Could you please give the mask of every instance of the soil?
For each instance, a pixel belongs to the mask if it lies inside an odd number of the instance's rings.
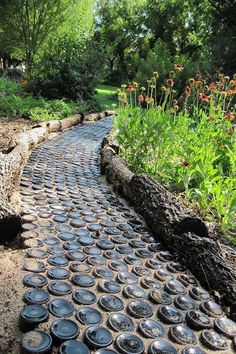
[[[18,321],[16,318],[20,312],[23,303],[22,298],[23,291],[24,286],[22,281],[23,275],[22,267],[23,263],[25,250],[18,249],[18,245],[0,246],[0,316],[1,320],[0,331],[0,354],[18,354],[20,351],[19,344],[20,346],[21,333],[18,327]]]
[[[12,146],[13,142],[14,136],[19,133],[30,128],[31,125],[32,127],[32,122],[29,120],[21,118],[5,117],[0,117],[0,151],[8,148]]]
[[[19,345],[20,343],[21,333],[18,327],[18,320],[16,320],[16,314],[19,314],[22,307],[22,301],[23,285],[22,280],[23,276],[22,267],[25,250],[19,249],[19,245],[17,241],[12,244],[4,245],[0,245],[0,316],[1,320],[0,331],[0,354],[18,354],[20,351]],[[0,151],[10,148],[14,143],[14,137],[19,133],[30,128],[32,124],[29,120],[4,117],[0,117]]]

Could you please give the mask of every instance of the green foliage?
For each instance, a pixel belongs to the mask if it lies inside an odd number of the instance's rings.
[[[141,82],[138,78],[143,75],[140,66],[145,70],[149,69],[149,75],[153,69],[161,71],[171,62],[175,62],[178,56],[184,65],[189,64],[189,75],[197,66],[210,68],[210,72],[222,67],[226,74],[233,74],[235,69],[236,48],[234,44],[235,40],[236,12],[236,2],[228,0],[204,0],[200,1],[192,0],[152,0],[140,1],[116,0],[108,1],[97,1],[97,12],[95,30],[96,35],[106,55],[105,65],[107,82],[118,85],[127,80],[135,80]],[[154,63],[156,54],[158,54],[156,62]],[[146,61],[148,66],[145,68]]]
[[[3,34],[2,37],[6,36],[7,40],[11,43],[13,48],[17,47],[18,51],[21,52],[21,56],[24,58],[26,66],[26,72],[30,78],[31,77],[36,54],[43,46],[51,33],[57,29],[60,24],[64,19],[64,13],[69,1],[61,0],[27,0],[22,2],[21,0],[10,0],[4,1],[0,4],[1,17],[0,22]]]
[[[105,73],[105,81],[113,84],[118,85],[123,81],[132,76],[132,69],[130,66],[131,60],[134,52],[139,52],[142,48],[145,41],[142,23],[140,20],[140,14],[144,8],[144,2],[131,0],[117,0],[109,1],[103,0],[101,1],[97,1],[97,8],[95,32],[95,38],[98,40],[105,55],[104,61]]]
[[[146,59],[140,59],[138,55],[134,56],[134,65],[137,69],[136,76],[135,74],[134,80],[142,86],[146,86],[147,77],[151,77],[153,72],[158,71],[159,75],[158,80],[158,85],[159,89],[161,86],[166,84],[166,79],[176,63],[180,63],[184,68],[184,72],[178,75],[178,79],[175,86],[175,90],[179,91],[183,89],[186,84],[189,77],[195,77],[200,67],[205,73],[208,69],[208,65],[196,55],[191,57],[185,54],[181,54],[171,55],[171,54],[166,43],[160,41],[156,43],[154,48],[149,51]]]
[[[17,83],[13,81],[7,80],[9,79],[0,78],[0,88],[1,98],[4,96],[13,94],[18,95],[23,95],[24,91],[24,90],[23,86],[18,83]]]
[[[39,64],[38,74],[32,83],[29,88],[34,92],[50,99],[57,98],[76,100],[89,100],[92,96],[99,79],[100,67],[102,58],[94,41],[81,40],[81,42],[76,41],[65,35],[63,38],[59,38],[50,49],[43,57]]]
[[[194,205],[205,218],[212,221],[218,221],[223,232],[230,232],[236,225],[236,128],[235,124],[236,118],[235,106],[236,85],[235,74],[233,80],[226,76],[219,74],[217,81],[212,79],[207,81],[199,72],[196,78],[190,78],[184,91],[180,96],[176,91],[175,87],[178,80],[184,72],[183,66],[175,63],[162,89],[161,99],[158,98],[157,91],[158,72],[153,72],[146,89],[135,82],[128,86],[122,85],[118,92],[120,109],[115,125],[118,130],[117,138],[121,146],[121,153],[135,172],[146,172],[152,175],[168,188],[179,193],[182,197],[192,201]]]
[[[209,220],[217,219],[223,232],[235,228],[236,214],[236,129],[232,130],[232,135],[228,135],[228,131],[232,128],[232,123],[219,116],[215,122],[210,121],[209,116],[202,111],[201,118],[198,123],[186,114],[181,113],[175,116],[170,113],[155,109],[145,110],[137,108],[120,111],[115,125],[118,130],[117,138],[121,146],[121,153],[135,172],[145,172],[151,174],[168,188],[181,194],[185,191],[185,197],[193,202],[198,207],[199,213]]]
[[[105,85],[101,85],[96,89],[96,93],[95,97],[97,100],[100,106],[103,110],[110,109],[115,105],[117,104],[117,99],[116,88],[113,86]]]
[[[4,116],[8,116],[21,117],[28,118],[34,121],[58,119],[71,115],[75,113],[77,107],[73,103],[69,103],[62,100],[47,100],[41,97],[34,97],[31,95],[26,93],[23,87],[19,84],[10,81],[5,79],[0,79],[0,115]]]

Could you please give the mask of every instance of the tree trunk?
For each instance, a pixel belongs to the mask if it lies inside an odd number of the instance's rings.
[[[189,269],[214,296],[224,304],[230,308],[230,315],[233,320],[236,320],[236,270],[235,266],[236,262],[236,252],[228,246],[209,238],[203,238],[190,233],[186,233],[181,235],[174,234],[168,238],[168,242],[166,242],[169,248],[178,252],[180,261],[185,263]]]
[[[205,225],[201,219],[193,213],[188,210],[183,204],[179,202],[175,196],[169,192],[152,178],[146,175],[134,175],[131,180],[129,185],[131,193],[132,202],[138,212],[143,214],[148,224],[152,226],[164,243],[174,234],[180,235],[187,232],[192,232],[199,236],[204,237],[208,237],[208,231]]]

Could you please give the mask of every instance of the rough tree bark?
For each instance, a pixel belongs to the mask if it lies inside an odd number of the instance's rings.
[[[178,252],[180,260],[186,264],[190,270],[213,295],[224,304],[230,308],[230,316],[235,322],[236,318],[236,253],[232,248],[210,238],[203,238],[191,233],[185,233],[181,235],[173,234],[168,240],[168,245],[170,249]]]
[[[11,148],[1,151],[0,152],[0,243],[7,241],[17,236],[17,235],[21,230],[21,223],[22,223],[20,215],[11,203],[11,198],[19,186],[20,177],[24,166],[29,156],[31,149],[47,139],[50,133],[55,133],[81,123],[81,117],[78,113],[77,115],[63,119],[60,121],[52,121],[40,123],[32,127],[32,129],[16,136]],[[114,111],[107,111],[85,116],[85,120],[91,121],[92,120],[98,120],[106,116],[114,115]]]
[[[185,207],[182,203],[178,201],[176,197],[165,189],[165,188],[150,177],[144,174],[142,175],[134,175],[131,180],[129,185],[131,193],[131,199],[137,211],[143,215],[147,221],[148,225],[152,225],[152,227],[159,236],[163,242],[169,242],[173,234],[178,234],[180,235],[186,232],[192,232],[202,237],[208,237],[208,232],[207,227],[201,219]]]
[[[22,133],[24,134],[19,134],[17,138],[18,142],[13,147],[8,150],[0,152],[0,240],[5,241],[12,238],[16,236],[21,229],[21,220],[20,215],[16,211],[10,204],[10,198],[14,192],[16,186],[19,182],[20,174],[24,164],[26,161],[32,140],[33,136],[29,137],[27,133]]]

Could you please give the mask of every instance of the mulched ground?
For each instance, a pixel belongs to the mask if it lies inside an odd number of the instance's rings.
[[[15,135],[29,128],[32,124],[30,120],[25,119],[21,118],[5,117],[0,117],[0,151],[7,148],[11,147]]]
[[[9,246],[0,245],[0,311],[0,354],[15,354],[19,353],[19,344],[21,335],[16,318],[19,314],[22,304],[20,295],[23,291],[22,276],[22,267],[25,251],[18,249],[18,244],[8,245]],[[5,117],[0,117],[0,151],[7,149],[13,145],[14,137],[19,133],[27,129],[32,125],[30,120]]]

